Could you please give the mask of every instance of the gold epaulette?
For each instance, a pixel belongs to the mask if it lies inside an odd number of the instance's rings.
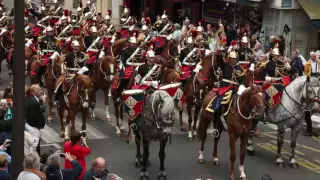
[[[42,42],[43,36],[38,36],[38,42]]]
[[[84,59],[89,59],[89,55],[85,53],[83,53],[84,55]]]
[[[266,68],[266,64],[267,64],[265,61],[264,63],[260,63],[259,66],[259,67],[264,68]]]
[[[306,76],[310,76],[312,72],[312,67],[310,62],[309,61],[307,62],[306,63],[304,67],[304,72]]]

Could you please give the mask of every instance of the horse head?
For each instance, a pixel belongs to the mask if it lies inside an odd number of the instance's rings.
[[[314,112],[317,111],[319,112],[320,99],[320,77],[309,77],[302,79],[302,77],[299,77],[290,84],[295,85],[297,85],[297,87],[291,87],[296,89],[294,90],[293,91],[293,96],[298,96],[298,94],[302,94],[301,101],[303,105],[307,109],[310,111]],[[302,92],[301,89],[301,85],[302,87]],[[300,93],[299,91],[298,89],[300,89]],[[299,102],[301,102],[297,100],[299,99],[296,100]]]
[[[77,75],[75,82],[76,83],[77,89],[76,88],[79,97],[83,104],[81,105],[85,108],[88,108],[89,102],[89,91],[90,93],[93,89],[93,82],[90,78],[89,76],[85,75]]]
[[[113,76],[115,72],[115,67],[117,66],[117,62],[115,57],[109,56],[103,56],[105,57],[101,57],[99,63],[99,67],[100,73],[102,73],[106,79],[108,74],[110,77],[108,78],[111,82],[112,80],[111,76]]]
[[[244,106],[248,107],[243,109],[247,110],[252,112],[246,112],[249,113],[253,113],[255,117],[257,117],[259,118],[264,116],[265,110],[265,96],[264,91],[261,85],[253,84],[243,92],[240,97],[241,97],[242,100],[246,101],[245,103],[241,103],[240,106]]]
[[[174,111],[175,107],[173,99],[166,91],[160,90],[156,90],[151,96],[149,101],[147,102],[152,103],[148,106],[153,108],[150,109],[155,118],[153,118],[157,127],[157,129],[162,129],[163,133],[170,134],[172,131],[172,127],[174,123]]]

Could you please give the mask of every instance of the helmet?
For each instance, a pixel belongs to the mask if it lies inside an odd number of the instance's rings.
[[[90,29],[90,32],[96,33],[97,32],[97,28],[94,26],[93,25]]]
[[[238,56],[236,52],[234,51],[233,51],[229,53],[229,58],[234,58],[235,60]]]
[[[134,37],[130,37],[129,42],[132,43],[137,43],[137,38],[133,36]]]
[[[53,3],[56,4],[58,3],[58,0],[53,0]]]
[[[166,9],[165,8],[164,13],[161,17],[161,19],[167,19],[168,18],[167,13],[168,10]]]
[[[49,27],[46,27],[46,32],[50,32],[54,30],[53,29],[51,26],[47,26]]]
[[[148,30],[148,27],[145,25],[143,25],[141,29],[141,30],[146,31]]]
[[[147,57],[150,58],[154,58],[155,56],[155,52],[153,50],[149,50],[147,53]]]
[[[279,48],[277,47],[275,47],[272,51],[273,56],[274,55],[276,55],[280,56]]]
[[[188,37],[186,42],[189,44],[193,43],[193,38],[192,37]]]
[[[82,8],[80,6],[77,8],[77,12],[83,11],[82,10]]]
[[[88,4],[90,5],[92,3],[90,2],[92,1],[88,0],[87,3]]]
[[[248,39],[247,36],[243,36],[241,40],[242,43],[248,43]]]
[[[202,26],[198,26],[197,29],[198,32],[203,32],[203,27]]]
[[[127,4],[124,5],[125,9],[124,7],[124,12],[122,13],[126,14],[129,14],[130,11]]]
[[[110,20],[111,18],[112,11],[108,9],[108,13],[105,18],[105,20]]]
[[[75,41],[72,41],[72,47],[79,47],[80,45],[78,41],[77,40],[73,40]]]

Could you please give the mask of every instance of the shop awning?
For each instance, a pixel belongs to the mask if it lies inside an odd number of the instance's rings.
[[[308,15],[310,18],[310,20],[320,20],[320,10],[319,12],[320,6],[320,0],[298,0],[298,1],[304,10]]]

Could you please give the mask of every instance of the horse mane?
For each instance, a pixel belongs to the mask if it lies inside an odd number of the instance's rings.
[[[165,115],[173,113],[173,112],[175,109],[175,107],[173,99],[166,91],[162,90],[156,90],[151,96],[150,98],[152,107],[153,107],[154,113],[158,114],[158,107],[160,103],[160,97],[163,102],[161,112],[161,114],[165,114]]]
[[[114,46],[118,46],[123,44],[127,42],[127,38],[122,38],[120,39],[115,41]]]

